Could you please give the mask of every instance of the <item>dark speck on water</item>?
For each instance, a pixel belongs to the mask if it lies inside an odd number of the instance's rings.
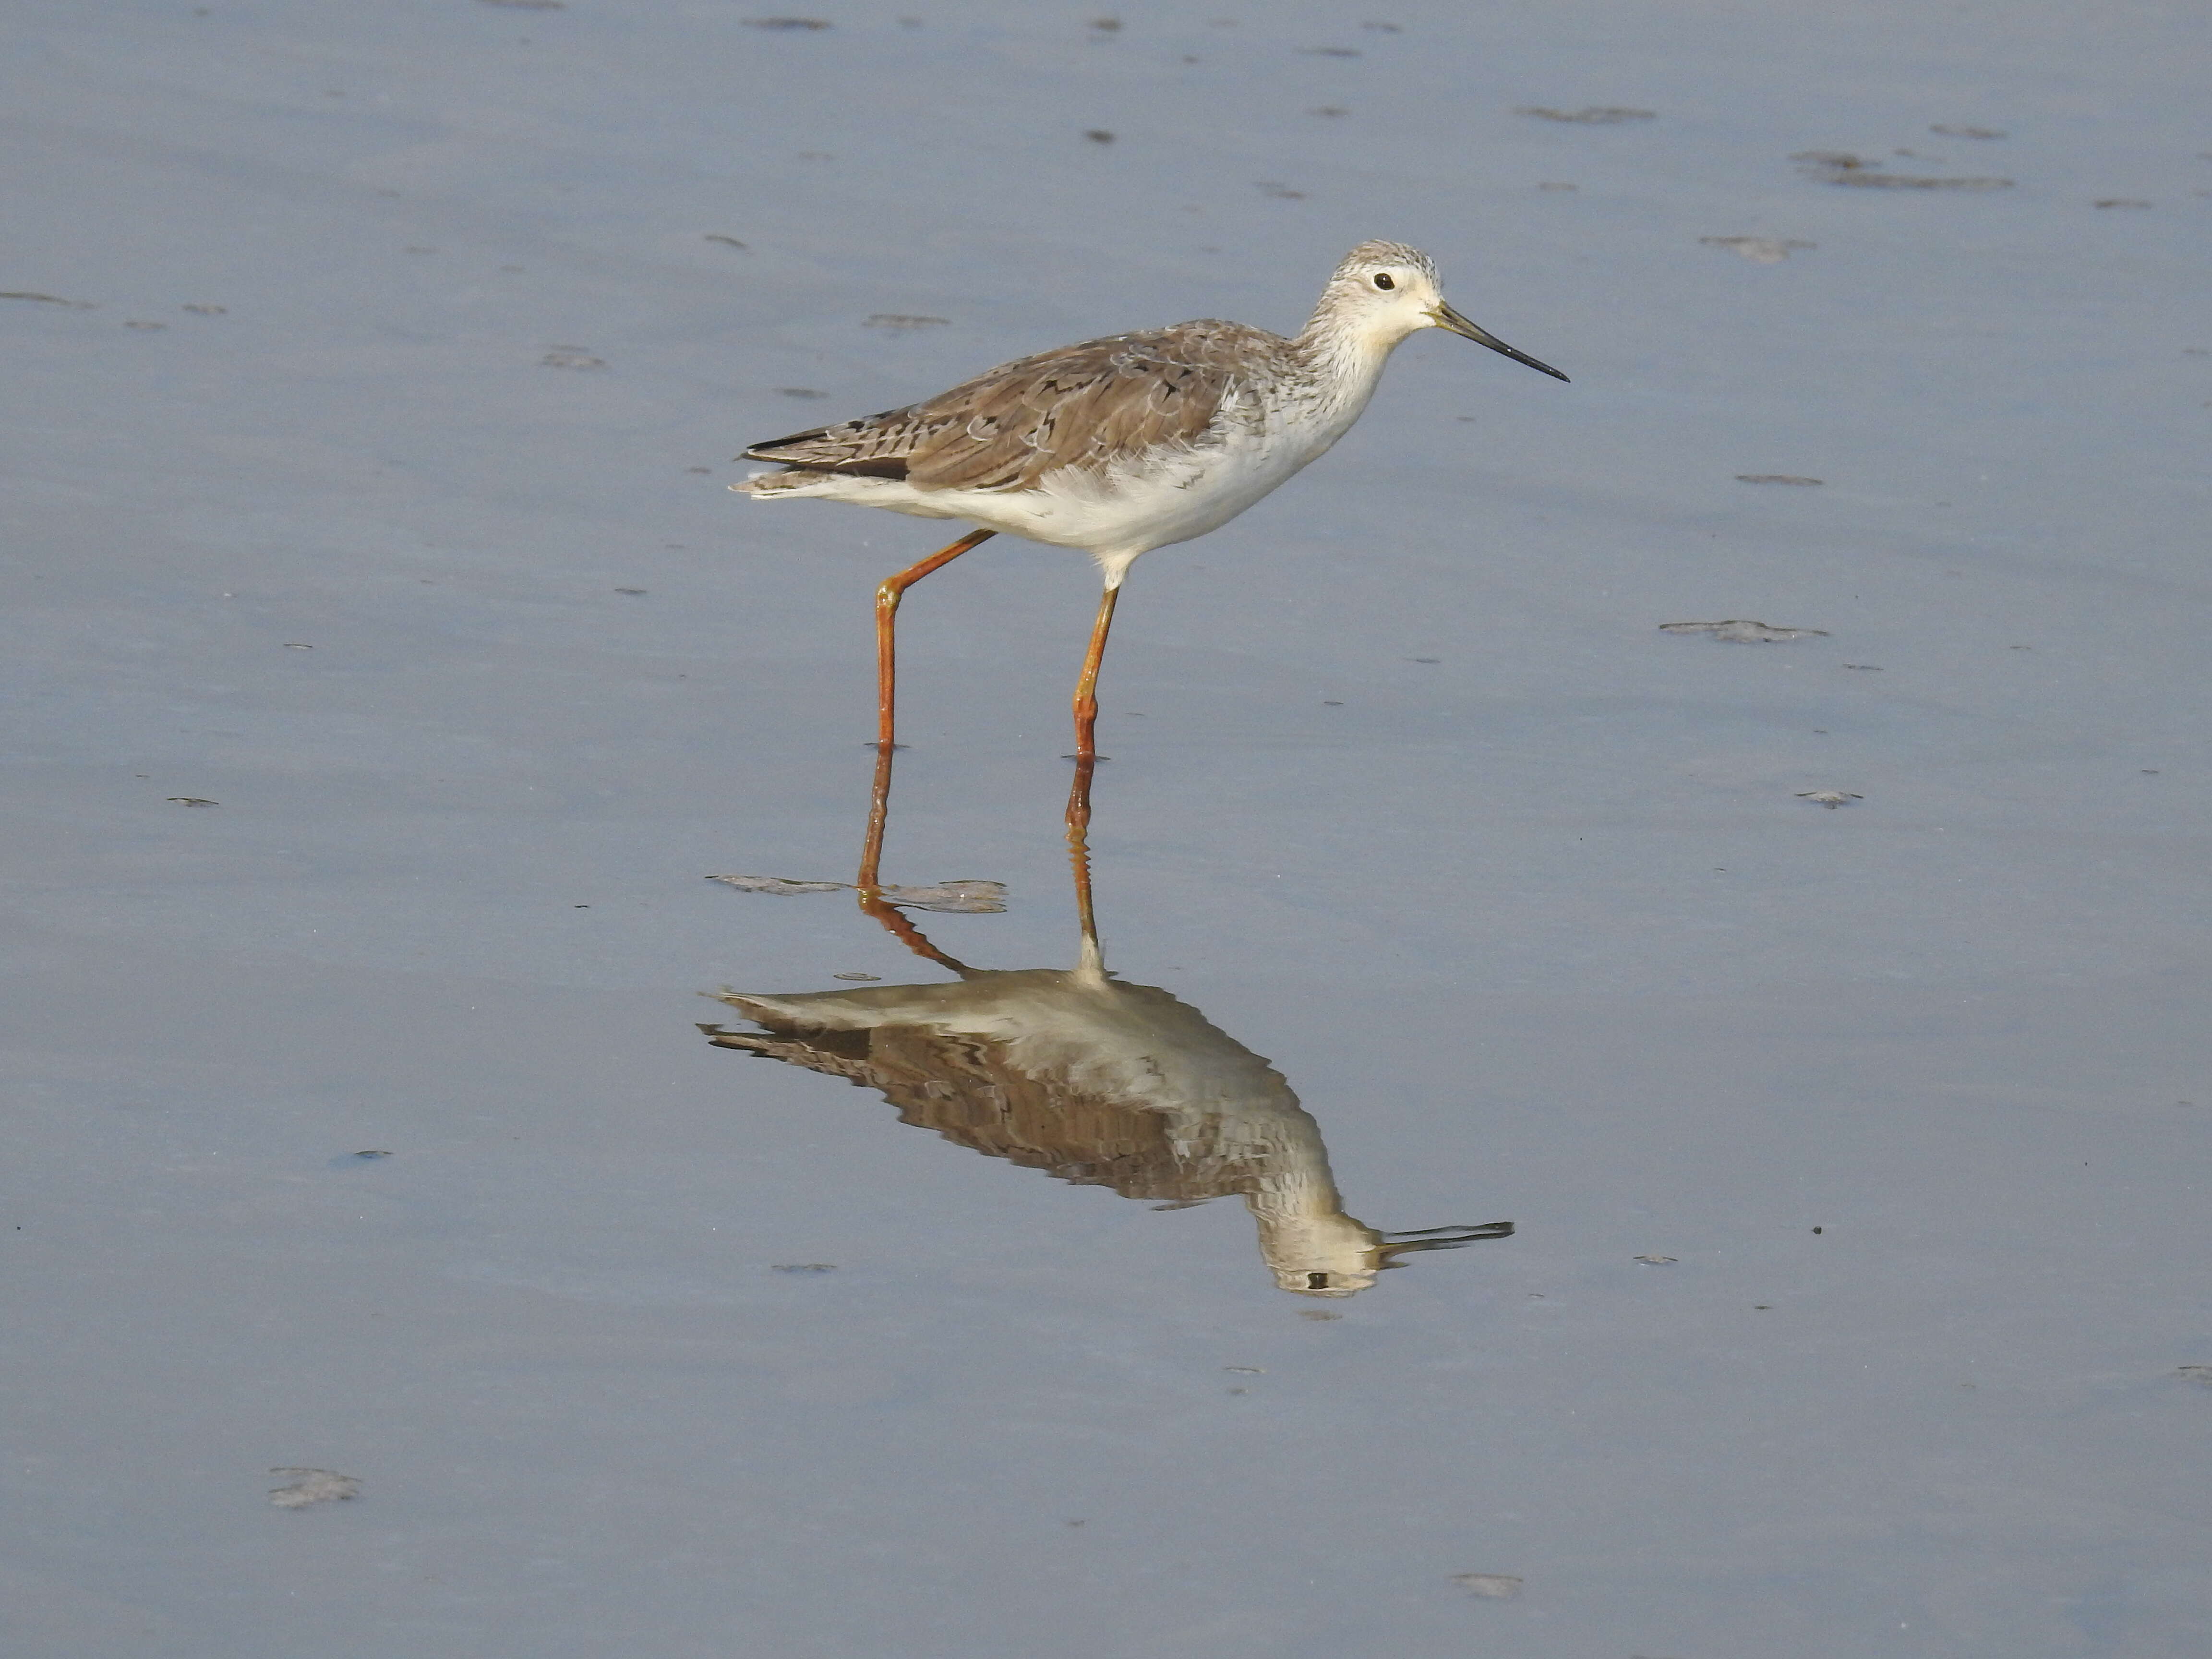
[[[1569,111],[1543,106],[1517,106],[1513,112],[1522,116],[1565,123],[1588,125],[1616,125],[1656,118],[1656,112],[1626,106],[1587,106],[1577,110]]]
[[[1809,151],[1795,154],[1790,159],[1799,162],[1808,175],[1820,181],[1839,185],[1869,188],[1984,191],[2012,188],[2014,181],[2007,178],[1983,177],[1941,177],[1888,173],[1881,170],[1881,164],[1847,152]]]
[[[1677,634],[1703,634],[1716,641],[1739,643],[1784,641],[1802,637],[1826,637],[1826,631],[1815,629],[1771,626],[1753,619],[1731,619],[1716,622],[1672,623],[1659,625],[1660,630]]]

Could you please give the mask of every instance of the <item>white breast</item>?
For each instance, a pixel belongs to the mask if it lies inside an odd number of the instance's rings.
[[[1252,398],[1228,414],[1198,445],[1133,455],[1099,473],[1071,467],[1046,475],[1036,489],[1018,492],[933,491],[902,510],[967,520],[1027,538],[1091,552],[1115,580],[1139,554],[1203,535],[1243,512],[1329,448],[1355,421],[1372,389],[1370,386],[1328,388],[1338,395],[1278,400],[1270,408]]]

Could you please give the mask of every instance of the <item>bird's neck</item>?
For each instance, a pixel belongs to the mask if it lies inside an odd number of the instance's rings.
[[[1330,413],[1347,427],[1370,398],[1391,352],[1404,337],[1357,326],[1326,306],[1317,310],[1300,334],[1291,342],[1292,349],[1310,368]]]

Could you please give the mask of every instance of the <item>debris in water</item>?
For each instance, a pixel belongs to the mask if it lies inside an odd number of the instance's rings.
[[[1559,122],[1589,125],[1613,125],[1656,118],[1656,112],[1624,106],[1587,106],[1574,112],[1541,106],[1518,106],[1512,112],[1522,116]]]
[[[70,308],[83,309],[97,308],[90,302],[76,301],[43,293],[30,291],[0,291],[0,299],[55,304]]]
[[[891,905],[950,914],[997,914],[1005,911],[1005,884],[984,879],[957,879],[917,886],[884,885],[876,890],[879,897]],[[705,877],[744,891],[784,896],[823,892],[859,890],[852,883],[803,881],[779,878],[726,874]]]
[[[359,1494],[362,1484],[356,1479],[323,1469],[293,1467],[277,1467],[269,1472],[301,1477],[292,1484],[270,1490],[269,1500],[272,1505],[293,1510],[320,1502],[352,1499]]]
[[[188,797],[165,798],[170,802],[196,808],[214,807],[219,805],[218,802],[210,799]]]
[[[541,360],[542,366],[574,370],[592,370],[605,368],[607,365],[604,360],[590,353],[587,348],[577,346],[556,345]]]
[[[773,16],[743,20],[745,26],[766,30],[790,32],[801,31],[823,31],[832,27],[832,24],[826,20],[794,16]]]
[[[884,885],[878,890],[884,900],[893,905],[951,914],[995,914],[1004,912],[1005,884],[989,880],[964,879],[941,882],[924,886]]]
[[[1827,637],[1827,630],[1791,627],[1775,627],[1751,619],[1732,619],[1716,622],[1674,623],[1659,625],[1660,630],[1681,634],[1705,633],[1716,641],[1725,642],[1775,642],[1805,637]]]
[[[866,319],[865,326],[897,331],[906,331],[936,325],[947,325],[950,319],[934,316],[899,313],[874,313]]]
[[[2179,1367],[2176,1375],[2201,1386],[2212,1389],[2212,1364],[2190,1364]]]
[[[1808,175],[1822,182],[1847,186],[1901,189],[1945,189],[1984,191],[2014,187],[2014,181],[2007,178],[1978,177],[1936,177],[1897,174],[1881,172],[1881,164],[1847,152],[1808,151],[1791,155]]]
[[[1939,135],[1981,140],[2002,139],[2008,136],[2003,131],[1970,125],[1930,125],[1929,131]]]
[[[778,878],[737,875],[710,875],[705,878],[730,885],[740,890],[783,896],[829,891],[851,890],[849,884],[837,882],[799,881]]]
[[[2104,198],[2096,200],[2094,204],[2095,208],[2101,210],[2114,209],[2150,209],[2153,204],[2150,201],[2136,198]]]
[[[726,234],[706,234],[702,240],[729,246],[738,250],[747,250],[747,244],[737,239]]]
[[[1643,1255],[1632,1258],[1636,1261],[1650,1265],[1672,1265],[1677,1261],[1677,1258],[1656,1255]]]
[[[1826,482],[1820,478],[1801,475],[1759,474],[1756,475],[1735,475],[1738,481],[1758,484],[1771,484],[1802,487],[1820,486]]]
[[[1851,802],[1864,799],[1862,795],[1835,790],[1822,790],[1809,792],[1800,792],[1797,798],[1808,799],[1828,810],[1833,811]]]
[[[836,1271],[836,1264],[817,1263],[779,1264],[774,1265],[771,1271],[789,1274],[818,1274]]]
[[[1450,1576],[1450,1582],[1459,1585],[1478,1596],[1489,1599],[1510,1599],[1521,1590],[1524,1581],[1519,1577],[1496,1574],[1467,1573]]]
[[[1818,245],[1809,240],[1753,236],[1705,236],[1699,239],[1700,244],[1727,248],[1752,262],[1765,264],[1778,264],[1786,259],[1792,250],[1811,250]]]
[[[1116,135],[1111,131],[1102,129],[1086,129],[1083,135],[1088,141],[1102,145],[1109,145],[1115,142]]]

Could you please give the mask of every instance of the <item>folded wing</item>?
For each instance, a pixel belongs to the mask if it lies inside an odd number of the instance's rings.
[[[782,463],[796,470],[896,478],[921,489],[1016,489],[1031,488],[1046,474],[1069,466],[1097,472],[1156,448],[1195,446],[1250,399],[1249,386],[1287,343],[1260,329],[1210,319],[1160,331],[1109,337],[1012,362],[923,403],[756,445],[745,451],[746,459]]]

